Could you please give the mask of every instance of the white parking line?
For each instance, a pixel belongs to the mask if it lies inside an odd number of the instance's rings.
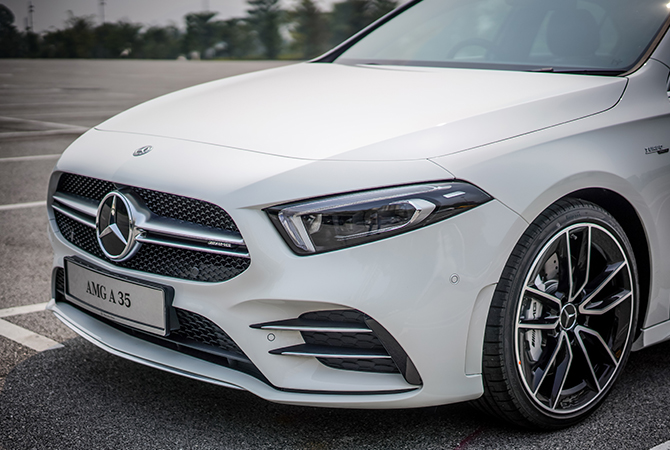
[[[0,310],[0,318],[5,317],[30,313],[44,311],[48,303],[46,301],[42,303],[34,304],[8,308]]]
[[[29,137],[36,137],[56,135],[63,135],[82,134],[89,128],[80,126],[60,123],[26,119],[4,116],[0,116],[0,123],[19,125],[38,128],[37,130],[25,131],[0,132],[0,140],[7,139],[11,139]]]
[[[41,127],[45,129],[65,129],[69,130],[83,128],[79,126],[75,125],[35,120],[19,118],[4,116],[0,116],[0,122],[21,125],[29,125]]]
[[[670,441],[667,441],[663,443],[656,446],[649,450],[670,450]]]
[[[0,158],[0,163],[11,162],[36,161],[39,160],[43,160],[58,159],[62,154],[47,154],[45,155],[32,155],[26,156],[10,157]]]
[[[5,139],[10,139],[30,137],[55,136],[56,135],[78,135],[82,134],[90,128],[83,127],[77,127],[75,128],[62,129],[39,131],[8,132],[0,132],[0,140]]]
[[[39,352],[51,349],[59,348],[63,347],[62,344],[28,330],[19,326],[13,324],[2,319],[0,319],[0,335]]]
[[[50,349],[61,348],[62,344],[2,319],[0,319],[0,336],[2,336],[39,352]],[[35,312],[44,310],[46,303],[41,303],[37,304],[16,307],[8,308],[0,310],[0,317],[6,317]]]
[[[46,206],[46,201],[40,201],[36,202],[21,203],[4,205],[0,205],[0,211],[22,209],[38,207],[42,207]]]

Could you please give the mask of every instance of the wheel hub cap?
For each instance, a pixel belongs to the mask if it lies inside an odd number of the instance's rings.
[[[568,303],[562,308],[560,316],[560,325],[562,329],[567,330],[572,330],[575,326],[577,322],[577,308],[572,303]]]

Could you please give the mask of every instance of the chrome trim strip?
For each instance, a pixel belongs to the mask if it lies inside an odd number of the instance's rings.
[[[94,221],[98,210],[98,203],[90,201],[86,199],[73,196],[68,194],[56,192],[52,197],[54,200],[69,208],[86,215],[92,217]]]
[[[292,331],[316,332],[335,333],[372,333],[372,330],[365,328],[352,328],[325,327],[313,326],[315,327],[300,326],[278,325],[265,325],[257,328],[267,330]]]
[[[136,222],[136,226],[141,229],[148,232],[172,236],[180,238],[208,242],[213,241],[219,243],[228,244],[237,246],[245,244],[241,236],[237,233],[209,229],[200,225],[191,225],[180,223],[175,220],[167,219],[151,214],[151,215],[138,214]]]
[[[390,359],[392,358],[388,355],[355,354],[326,353],[315,353],[295,351],[289,351],[283,351],[279,354],[286,356],[298,356],[307,357],[326,358],[349,359]]]
[[[272,350],[268,353],[277,355],[325,358],[352,359],[392,359],[391,356],[382,351],[354,349],[353,348],[331,347],[320,345],[302,344]]]
[[[310,320],[297,318],[249,325],[252,328],[266,330],[293,331],[318,332],[349,333],[372,333],[372,330],[366,326],[343,322],[337,322]]]
[[[82,224],[95,229],[96,226],[94,217],[86,217],[74,211],[71,211],[70,209],[54,203],[52,206],[53,209],[74,220]]]
[[[185,243],[156,237],[152,237],[141,234],[135,239],[139,242],[166,246],[188,250],[191,250],[210,253],[243,258],[251,258],[247,252],[239,252],[203,245]]]

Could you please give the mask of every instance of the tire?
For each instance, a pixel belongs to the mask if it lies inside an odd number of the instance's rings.
[[[612,216],[597,205],[577,199],[565,199],[556,203],[543,212],[528,228],[515,247],[504,269],[493,297],[486,326],[483,353],[484,394],[477,402],[478,407],[516,425],[537,429],[558,429],[577,423],[596,409],[604,400],[626,363],[634,337],[638,306],[638,277],[633,251],[624,231]]]

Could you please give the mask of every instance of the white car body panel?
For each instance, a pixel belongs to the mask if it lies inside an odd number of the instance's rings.
[[[670,127],[662,127],[670,118],[670,104],[664,91],[670,69],[658,62],[652,60],[629,78],[629,86],[616,108],[582,120],[482,148],[434,159],[437,163],[451,171],[458,178],[470,180],[488,192],[496,192],[495,197],[530,222],[548,205],[573,192],[586,188],[604,188],[619,193],[633,205],[645,224],[654,271],[652,275],[651,304],[645,323],[646,328],[670,319],[670,261],[667,257],[670,252],[670,238],[664,226],[670,222],[670,186],[668,178],[670,171],[670,158],[656,154],[645,154],[645,148],[670,142]],[[630,124],[631,110],[640,120]],[[525,183],[510,183],[510,179],[523,179]],[[644,140],[645,132],[655,137]],[[659,130],[665,134],[659,138]]]
[[[670,38],[666,36],[650,61],[630,75],[614,77],[437,68],[373,67],[308,63],[213,82],[156,99],[113,118],[80,137],[59,159],[49,191],[53,194],[58,174],[67,172],[207,201],[224,208],[239,228],[252,259],[249,269],[221,283],[204,283],[134,271],[97,258],[72,245],[59,233],[49,199],[50,236],[54,250],[54,267],[64,267],[64,258],[74,255],[110,272],[170,286],[176,291],[173,306],[203,315],[224,329],[271,384],[237,371],[151,344],[105,324],[65,303],[51,302],[49,306],[62,321],[96,345],[125,358],[204,381],[247,390],[272,401],[304,405],[371,408],[419,407],[473,399],[482,395],[482,344],[491,297],[512,249],[532,221],[553,202],[582,189],[605,189],[616,193],[631,204],[643,224],[650,255],[649,303],[636,349],[670,338],[670,154],[644,153],[647,148],[670,145],[670,102],[668,96]],[[383,187],[454,180],[472,183],[494,199],[462,214],[413,231],[366,244],[306,257],[295,255],[269,219],[264,208],[305,199]],[[298,331],[262,331],[249,325],[296,317],[307,311],[353,308],[373,317],[394,337],[411,358],[423,380],[420,386],[411,385],[399,374],[357,372],[330,368],[311,358],[268,354],[269,350],[304,343]],[[154,150],[140,157],[133,156],[133,151],[150,144]]]
[[[187,89],[136,107],[99,125],[97,129],[176,138],[301,159],[366,160],[393,160],[424,159],[471,148],[592,115],[615,106],[625,88],[626,79],[561,75],[549,78],[542,74],[482,70],[346,66],[338,64],[305,63],[231,78]],[[465,128],[478,129],[478,133],[460,133]],[[509,120],[513,117],[524,117],[526,120]]]
[[[407,234],[342,251],[305,258],[293,255],[265,215],[260,199],[275,203],[295,198],[293,180],[301,179],[300,192],[313,196],[323,194],[321,178],[339,178],[338,186],[354,190],[370,184],[372,178],[357,176],[356,166],[361,166],[360,173],[377,174],[379,186],[397,182],[410,183],[428,179],[446,179],[452,176],[429,161],[344,163],[319,161],[309,163],[313,181],[303,177],[306,161],[286,160],[287,167],[276,164],[278,157],[234,150],[223,151],[210,145],[190,143],[188,153],[179,150],[183,143],[176,140],[156,139],[151,142],[157,148],[143,158],[132,159],[129,152],[108,153],[102,162],[90,147],[103,136],[111,148],[137,148],[146,144],[146,137],[128,134],[91,131],[75,143],[58,163],[56,170],[77,173],[84,166],[95,164],[98,170],[87,174],[104,179],[114,179],[121,183],[142,178],[143,183],[153,189],[176,188],[180,193],[203,198],[204,191],[189,192],[193,174],[184,169],[195,154],[211,161],[236,161],[236,165],[262,164],[277,175],[242,180],[246,172],[242,171],[228,179],[220,176],[220,166],[216,164],[198,168],[200,180],[209,193],[204,199],[224,205],[244,234],[252,259],[251,268],[227,282],[214,285],[143,274],[143,279],[172,286],[175,290],[174,306],[195,311],[222,325],[274,385],[281,388],[337,391],[364,390],[384,391],[410,388],[400,375],[370,374],[332,370],[311,359],[306,359],[296,368],[294,358],[266,354],[270,349],[301,343],[297,332],[276,332],[276,341],[268,342],[266,332],[249,328],[249,324],[295,316],[305,311],[349,307],[363,310],[380,322],[400,341],[405,349],[416,353],[413,359],[426,384],[409,399],[404,393],[398,406],[416,406],[472,399],[482,394],[478,365],[465,368],[468,329],[474,305],[468,298],[475,286],[489,286],[496,283],[507,252],[511,251],[516,238],[528,224],[503,205],[494,201],[447,221]],[[379,407],[379,401],[391,408],[395,403],[377,395],[358,395],[334,406]],[[73,254],[73,248],[56,234],[52,239],[56,255],[55,266],[63,267],[62,256]],[[104,341],[119,354],[138,354],[132,338]],[[137,272],[120,268],[75,251],[79,256],[104,269],[136,277]],[[222,368],[217,379],[254,391],[257,381],[245,382],[226,375],[230,370]],[[100,342],[95,333],[124,334],[101,325],[99,330],[74,328],[95,343]],[[422,350],[429,341],[445,341],[441,359]],[[322,400],[308,396],[298,403],[318,405]],[[145,350],[143,359],[163,361],[158,355]],[[419,262],[427,259],[440,262],[431,269]],[[66,320],[71,310],[53,308]],[[455,285],[448,280],[452,274],[459,274],[460,282]],[[177,370],[188,371],[187,367],[161,362]],[[465,244],[478,239],[481,250]],[[479,360],[479,351],[475,351],[470,361]],[[481,333],[473,333],[473,339],[480,341]],[[484,240],[478,238],[482,232],[488,237]],[[407,260],[417,262],[407,268]],[[345,286],[339,280],[349,280]]]

